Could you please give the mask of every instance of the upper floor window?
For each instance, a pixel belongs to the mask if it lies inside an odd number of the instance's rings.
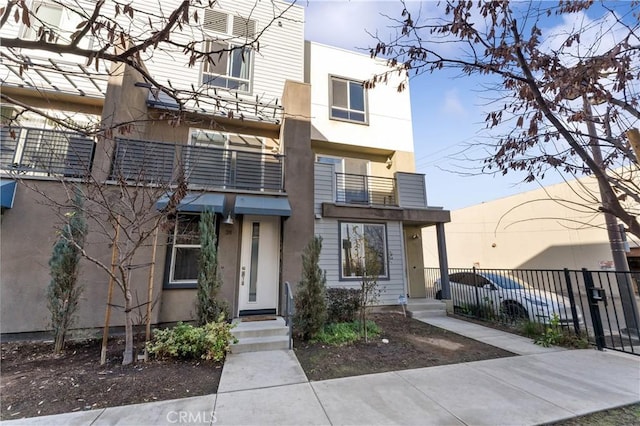
[[[222,52],[212,54],[203,62],[202,77],[202,84],[250,93],[252,89],[253,61],[253,50],[244,44],[250,44],[256,33],[257,24],[255,20],[232,15],[220,10],[212,9],[206,9],[202,26],[204,31],[211,37],[205,44],[205,51],[210,52]]]
[[[62,17],[62,7],[58,5],[41,2],[34,2],[31,7],[30,11],[32,15],[30,19],[31,22],[29,27],[25,26],[23,31],[22,38],[28,40],[35,40],[39,38],[40,27],[46,33],[44,37],[48,40],[50,33],[54,35],[59,33],[61,27]]]
[[[333,119],[345,120],[360,123],[367,123],[366,98],[365,90],[361,82],[352,81],[336,77],[331,77],[331,88],[330,117]]]
[[[251,48],[238,46],[224,42],[208,40],[205,47],[207,52],[223,52],[212,54],[209,60],[205,60],[203,64],[202,79],[202,83],[207,85],[246,92],[251,92],[251,87],[253,71],[253,52]]]
[[[82,15],[75,13],[69,9],[64,9],[61,5],[56,2],[50,1],[33,1],[29,9],[30,15],[30,27],[24,25],[21,34],[21,38],[27,40],[36,40],[42,37],[48,41],[61,42],[69,42],[73,33],[85,19]],[[87,34],[83,38],[78,45],[82,49],[90,49],[94,40],[91,35]]]

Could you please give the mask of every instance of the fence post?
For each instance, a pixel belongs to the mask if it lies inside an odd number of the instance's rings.
[[[598,301],[594,299],[594,290],[595,288],[591,272],[589,272],[586,268],[582,268],[589,308],[593,325],[596,345],[598,350],[603,350],[606,345],[604,337],[604,333],[601,316],[599,310]]]
[[[569,270],[566,268],[564,268],[564,274],[567,288],[567,292],[570,303],[570,307],[572,316],[574,329],[576,336],[580,336],[580,332],[579,321],[577,313],[576,304],[574,296],[570,274]]]

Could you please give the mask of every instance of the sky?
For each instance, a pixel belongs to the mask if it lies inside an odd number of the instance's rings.
[[[491,95],[481,81],[471,77],[460,77],[452,72],[441,71],[431,74],[424,74],[411,79],[410,87],[416,171],[426,175],[428,204],[432,206],[442,206],[449,211],[534,189],[562,181],[559,175],[548,174],[542,182],[521,183],[525,175],[513,173],[493,175],[480,175],[476,172],[482,165],[482,158],[488,156],[480,144],[486,138],[484,121],[488,110],[487,97]],[[400,19],[402,7],[399,1],[329,0],[309,0],[298,3],[305,6],[305,38],[312,41],[368,53],[368,48],[376,43],[370,34],[377,31],[381,38],[394,31],[390,18]],[[409,1],[409,8],[420,8],[422,14],[435,13],[436,2]],[[558,27],[572,23],[557,21]]]

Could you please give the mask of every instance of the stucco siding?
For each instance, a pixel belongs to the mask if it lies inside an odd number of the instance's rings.
[[[587,201],[598,194],[597,184],[592,178],[586,178],[579,181],[571,181],[479,204],[451,212],[451,222],[445,225],[448,258],[450,267],[512,268],[531,269],[576,269],[585,268],[593,270],[606,269],[612,264],[612,257],[603,215],[596,211],[598,207],[595,203],[588,207]],[[425,266],[437,266],[437,250],[435,246],[435,230],[427,227],[423,231]],[[631,247],[638,246],[638,242],[629,237]]]
[[[414,152],[409,87],[398,94],[397,85],[404,79],[393,72],[389,77],[389,84],[379,83],[375,88],[367,90],[366,100],[368,120],[368,124],[358,124],[330,119],[330,76],[341,77],[356,81],[366,81],[374,75],[389,70],[384,61],[371,59],[369,55],[361,54],[311,42],[306,42],[308,79],[312,86],[311,102],[312,140],[327,141],[356,146],[366,146],[370,148]]]

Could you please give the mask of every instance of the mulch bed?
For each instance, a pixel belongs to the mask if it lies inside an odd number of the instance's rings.
[[[62,413],[209,394],[217,392],[223,364],[210,361],[164,361],[154,360],[136,363],[126,366],[121,365],[124,341],[114,339],[109,345],[107,364],[100,366],[101,340],[68,343],[63,356],[53,356],[53,342],[10,342],[1,344],[0,399],[0,419],[5,420]]]
[[[458,363],[513,356],[512,353],[406,317],[401,313],[383,313],[370,316],[382,330],[382,334],[374,340],[341,346],[330,346],[319,343],[308,343],[295,341],[295,352],[309,380],[322,380],[357,375]],[[381,339],[387,339],[389,343],[383,343]]]

